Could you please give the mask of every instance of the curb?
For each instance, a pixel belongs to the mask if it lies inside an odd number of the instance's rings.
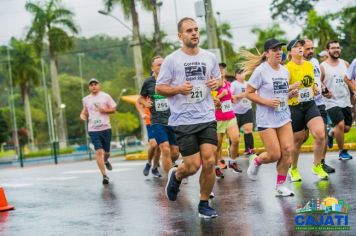
[[[143,153],[130,154],[126,155],[125,158],[127,160],[147,160],[147,152],[141,152]],[[301,152],[305,153],[308,152],[312,152],[313,150],[313,146],[311,145],[303,145],[301,148]],[[343,146],[345,146],[345,149],[352,150],[356,150],[356,143],[347,143]],[[338,148],[336,144],[334,144],[332,148],[328,148],[328,151],[338,151]],[[260,153],[264,151],[264,148],[255,148],[256,153]],[[222,149],[224,150],[222,152],[225,157],[228,154],[227,149]],[[242,149],[239,150],[239,155],[244,155],[244,150]]]

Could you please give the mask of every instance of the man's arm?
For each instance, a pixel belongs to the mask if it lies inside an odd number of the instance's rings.
[[[176,94],[189,95],[193,87],[191,83],[190,82],[186,82],[180,86],[176,87],[171,86],[166,84],[160,84],[156,85],[156,92],[161,95],[164,96],[168,97],[178,95]]]
[[[80,118],[82,121],[86,121],[87,119],[88,112],[86,108],[84,107],[81,112],[80,114]]]

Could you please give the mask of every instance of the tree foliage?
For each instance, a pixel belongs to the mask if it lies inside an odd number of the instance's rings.
[[[306,18],[309,11],[314,9],[314,5],[320,0],[272,0],[271,7],[270,5],[270,10],[272,14],[272,19],[276,19],[280,17],[282,19],[290,22],[291,23],[304,22]]]
[[[285,36],[286,32],[280,28],[279,24],[276,22],[275,22],[269,27],[264,29],[260,28],[256,28],[256,27],[251,30],[251,32],[257,35],[257,41],[255,45],[256,48],[261,52],[263,52],[263,46],[264,42],[268,39],[274,38],[279,40],[281,41],[285,41]]]

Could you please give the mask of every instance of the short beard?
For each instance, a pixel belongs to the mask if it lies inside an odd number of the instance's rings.
[[[331,54],[328,55],[333,59],[336,60],[340,58],[340,54],[337,56],[335,56]]]
[[[185,46],[189,48],[196,48],[198,46],[199,42],[199,39],[197,44],[196,44],[189,42],[191,41],[185,42],[184,41]]]
[[[311,53],[305,56],[306,61],[307,60],[309,60],[313,58],[313,53]]]

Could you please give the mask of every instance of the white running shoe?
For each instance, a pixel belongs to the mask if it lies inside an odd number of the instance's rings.
[[[275,196],[278,197],[284,197],[293,196],[295,195],[294,192],[289,189],[283,184],[279,185],[278,184],[275,190]]]
[[[182,180],[183,185],[184,184],[188,184],[188,177],[184,178]]]
[[[256,179],[257,181],[257,177],[258,171],[260,166],[255,165],[254,159],[257,158],[257,155],[253,154],[251,156],[250,154],[249,165],[249,166],[247,170],[247,174],[250,179],[255,181]]]

